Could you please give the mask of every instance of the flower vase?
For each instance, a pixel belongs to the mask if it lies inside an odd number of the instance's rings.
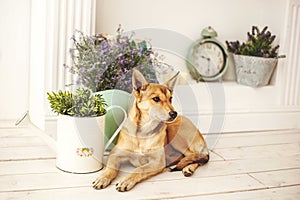
[[[131,106],[132,95],[127,92],[121,90],[115,89],[109,89],[111,90],[106,90],[94,93],[96,94],[98,93],[102,95],[109,107],[110,106],[119,106],[125,110],[127,113]],[[105,118],[104,144],[105,143],[106,144],[121,124],[124,119],[125,118],[124,113],[121,109],[115,109],[107,111]],[[117,137],[112,141],[112,145],[106,150],[111,150],[111,149],[115,143],[116,145],[117,138]]]

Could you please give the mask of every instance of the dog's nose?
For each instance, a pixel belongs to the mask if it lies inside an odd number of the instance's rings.
[[[177,112],[175,111],[170,111],[169,114],[172,119],[175,119],[177,116]]]

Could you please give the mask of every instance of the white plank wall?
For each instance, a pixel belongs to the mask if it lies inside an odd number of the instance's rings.
[[[45,129],[45,118],[48,116],[54,117],[49,107],[46,92],[56,91],[60,89],[64,90],[67,85],[75,84],[74,76],[63,64],[70,65],[71,63],[69,49],[73,46],[71,38],[75,31],[78,30],[86,34],[94,34],[95,30],[96,0],[31,0],[31,18],[30,71],[30,77],[29,112],[31,120],[36,126],[43,130]]]
[[[287,56],[286,66],[284,71],[286,76],[283,89],[284,95],[284,99],[283,101],[285,105],[291,106],[300,105],[300,93],[299,89],[300,81],[300,68],[299,70],[300,62],[300,57],[299,59],[300,51],[300,0],[290,0],[287,7],[287,11],[288,15],[286,19],[286,23],[287,29],[285,39],[285,48]]]

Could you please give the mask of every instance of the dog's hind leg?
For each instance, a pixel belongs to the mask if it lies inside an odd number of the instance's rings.
[[[175,149],[170,145],[166,145],[165,148],[166,165],[166,168],[169,168],[172,172],[172,166],[174,167],[180,160],[184,158],[184,155]]]
[[[199,164],[197,163],[192,163],[194,164],[190,164],[185,167],[182,169],[182,174],[183,172],[184,176],[188,177],[192,175],[196,170],[199,166]]]
[[[172,167],[171,171],[177,171],[182,170],[184,176],[191,176],[199,166],[201,166],[207,163],[209,159],[209,155],[208,154],[190,153],[192,154],[188,154],[182,159],[177,163],[177,165]]]

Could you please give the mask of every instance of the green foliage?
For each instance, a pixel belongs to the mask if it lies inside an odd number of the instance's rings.
[[[252,31],[247,33],[248,37],[247,41],[242,43],[238,41],[230,42],[226,41],[226,44],[229,51],[235,54],[243,55],[254,56],[269,58],[275,58],[279,55],[278,54],[279,45],[273,47],[272,44],[274,41],[276,36],[272,35],[270,31],[267,31],[268,27],[264,27],[262,31],[261,32],[257,26],[252,26]]]
[[[104,107],[107,106],[107,105],[104,100],[100,94],[92,95],[90,90],[86,89],[79,89],[81,88],[77,89],[75,93],[73,93],[69,91],[61,91],[61,90],[57,93],[53,92],[51,93],[47,93],[48,98],[50,105],[51,108],[53,112],[58,114],[67,115],[78,117],[93,117],[105,115],[106,111]]]

